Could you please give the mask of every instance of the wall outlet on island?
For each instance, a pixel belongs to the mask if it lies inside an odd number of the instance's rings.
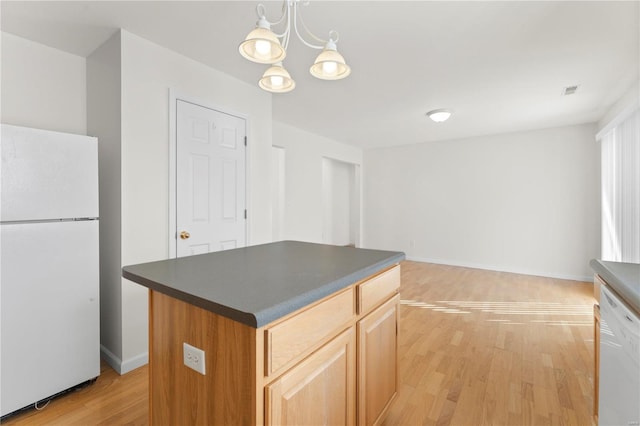
[[[206,375],[205,366],[205,352],[200,349],[183,342],[183,360],[185,365],[190,368],[198,372],[203,375]]]

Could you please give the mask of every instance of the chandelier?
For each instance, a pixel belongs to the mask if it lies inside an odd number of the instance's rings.
[[[351,71],[343,57],[337,50],[336,44],[339,38],[338,33],[333,30],[329,32],[329,39],[325,40],[314,35],[305,25],[298,7],[301,0],[284,0],[282,7],[282,15],[277,21],[271,22],[266,19],[264,4],[258,4],[256,8],[258,19],[256,26],[239,46],[239,52],[245,58],[253,62],[272,65],[264,73],[258,84],[264,90],[275,93],[284,93],[295,89],[295,82],[284,67],[283,63],[292,33],[296,35],[304,45],[317,50],[322,50],[310,68],[310,72],[314,77],[325,80],[337,80],[347,77]],[[283,33],[278,34],[273,32],[270,28],[284,23]],[[305,31],[307,36],[320,44],[314,44],[307,41],[300,33],[299,27]]]

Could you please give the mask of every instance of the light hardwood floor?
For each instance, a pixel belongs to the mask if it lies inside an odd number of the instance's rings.
[[[550,424],[591,425],[593,389],[593,284],[414,262],[403,262],[402,271],[399,358],[399,392],[384,425],[545,425]],[[8,419],[2,425],[146,425],[148,410],[148,371],[145,366],[121,377],[103,363],[101,376],[95,384],[52,401],[48,407],[38,412],[32,410]]]
[[[478,425],[482,424],[503,425],[591,424],[594,361],[593,354],[593,284],[422,263],[404,262],[402,275],[399,356],[399,394],[384,425]]]

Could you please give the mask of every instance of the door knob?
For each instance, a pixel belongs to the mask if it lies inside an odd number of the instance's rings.
[[[190,238],[190,234],[186,231],[182,231],[180,234],[180,238],[184,240],[188,239]]]

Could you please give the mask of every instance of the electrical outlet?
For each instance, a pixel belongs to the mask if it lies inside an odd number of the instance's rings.
[[[205,352],[202,350],[183,342],[183,357],[184,365],[198,372],[203,375],[206,375],[205,366]]]

